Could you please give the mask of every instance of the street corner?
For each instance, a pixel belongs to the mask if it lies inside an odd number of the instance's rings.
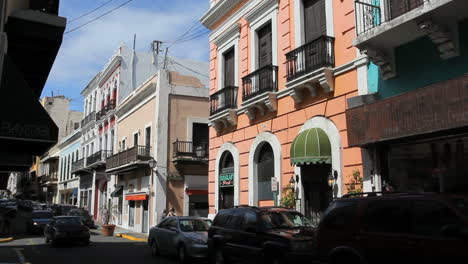
[[[5,238],[0,238],[0,243],[5,243],[13,241],[15,239],[12,237],[7,237]]]

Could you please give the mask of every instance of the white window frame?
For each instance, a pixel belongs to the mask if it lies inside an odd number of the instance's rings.
[[[299,48],[301,46],[305,44],[305,40],[304,17],[304,9],[303,0],[295,0],[294,3],[294,14],[297,19],[294,21],[295,39],[295,48]],[[325,2],[326,29],[326,35],[334,38],[334,29],[333,4],[333,0],[324,0]]]
[[[209,124],[209,120],[208,118],[198,117],[188,117],[187,120],[187,138],[186,136],[187,141],[188,141],[192,142],[193,138],[192,139],[193,133],[193,125],[194,123],[198,123]]]
[[[269,22],[271,22],[272,38],[272,64],[278,66],[278,27],[277,23],[278,11],[278,3],[276,3],[267,9],[267,11],[260,11],[256,10],[253,15],[248,16],[247,19],[250,23],[250,63],[251,68],[250,72],[253,72],[258,69],[258,39],[257,30]],[[261,13],[261,15],[257,14]]]
[[[239,50],[238,46],[240,39],[240,27],[237,23],[228,29],[226,33],[214,40],[213,39],[214,44],[218,47],[217,56],[218,70],[217,68],[218,84],[218,90],[222,90],[224,88],[224,62],[225,62],[223,54],[228,51],[232,48],[234,49],[234,85],[238,87],[239,77]]]
[[[134,148],[136,145],[136,147],[140,144],[135,145],[135,141],[134,138],[135,140],[135,135],[137,135],[138,139],[138,143],[140,143],[140,131],[138,130],[134,130],[132,134],[132,138],[133,142],[132,141]]]

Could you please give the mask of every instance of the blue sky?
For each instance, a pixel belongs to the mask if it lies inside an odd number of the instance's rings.
[[[136,33],[136,50],[150,52],[150,43],[154,40],[173,41],[189,29],[206,11],[209,5],[209,0],[135,0],[127,5],[75,31],[65,35],[62,45],[41,96],[57,95],[62,94],[72,99],[71,106],[73,110],[82,110],[82,99],[80,92],[98,71],[99,72],[122,43],[126,43],[130,48],[133,44],[133,37]],[[208,61],[209,53],[208,35],[186,42],[173,45],[169,51],[170,55],[190,59]],[[61,0],[60,5],[60,16],[66,17],[69,21],[103,4],[110,0]],[[89,15],[68,24],[66,31],[70,30],[85,23],[106,12],[128,1],[129,0],[114,0],[104,7]],[[195,32],[201,32],[204,28],[196,26]],[[171,44],[163,44],[164,48]]]

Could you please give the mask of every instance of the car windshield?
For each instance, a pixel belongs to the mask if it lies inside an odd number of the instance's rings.
[[[311,222],[301,214],[297,212],[289,211],[267,211],[262,213],[262,222],[263,226],[267,229],[293,228],[302,227],[312,227]]]
[[[211,225],[211,220],[197,219],[184,219],[179,221],[180,227],[180,229],[184,232],[200,232],[207,231]]]
[[[451,200],[454,205],[458,211],[464,215],[466,217],[468,217],[468,197],[458,197],[456,198],[452,198]]]
[[[56,225],[80,225],[82,224],[80,219],[76,217],[69,217],[65,218],[60,218],[56,219]]]
[[[35,219],[49,219],[54,217],[53,213],[49,212],[33,212],[32,214],[32,218]]]

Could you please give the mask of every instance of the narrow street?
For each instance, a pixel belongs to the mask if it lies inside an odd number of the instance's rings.
[[[175,258],[166,257],[152,258],[149,247],[143,242],[135,242],[119,237],[107,237],[99,235],[94,230],[91,239],[91,244],[88,246],[69,244],[71,245],[60,245],[53,247],[45,243],[43,236],[38,236],[18,239],[8,243],[0,244],[0,263],[20,263],[20,258],[17,253],[18,249],[24,257],[26,263],[37,264],[41,263],[56,264],[74,264],[109,263],[136,263],[140,264],[159,263],[164,264],[177,263]]]

